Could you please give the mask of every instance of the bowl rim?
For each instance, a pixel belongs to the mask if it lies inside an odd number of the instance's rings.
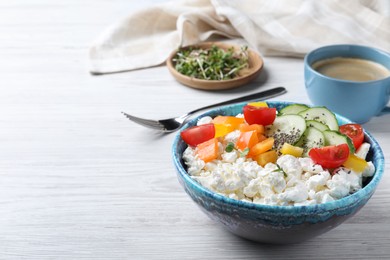
[[[264,211],[276,212],[289,214],[294,213],[317,214],[320,212],[324,212],[342,208],[346,208],[354,204],[358,204],[361,200],[374,192],[380,181],[383,175],[384,169],[384,155],[382,150],[378,143],[370,133],[364,129],[365,138],[367,139],[371,145],[370,150],[373,149],[375,154],[375,162],[377,162],[375,166],[375,172],[370,182],[358,191],[343,198],[324,203],[311,205],[291,205],[287,206],[260,204],[233,199],[217,193],[203,186],[191,177],[184,168],[181,162],[181,153],[179,157],[177,151],[178,144],[181,140],[180,133],[183,130],[194,124],[201,117],[213,115],[219,111],[224,110],[230,107],[242,106],[248,103],[247,102],[243,102],[231,105],[224,106],[209,110],[193,118],[182,127],[175,136],[172,146],[172,155],[174,164],[179,174],[183,178],[187,185],[206,196],[222,203],[229,204],[236,207]],[[266,101],[269,105],[286,104],[297,104],[296,102],[280,101]],[[337,119],[343,121],[346,123],[352,123],[352,121],[342,116],[335,113]],[[307,105],[311,107],[313,105]]]

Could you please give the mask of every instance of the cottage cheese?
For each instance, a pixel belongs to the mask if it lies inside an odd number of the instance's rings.
[[[220,140],[219,147],[221,155],[219,159],[206,163],[198,158],[194,148],[187,147],[182,157],[187,167],[188,174],[195,180],[205,187],[215,192],[234,199],[256,203],[272,205],[310,205],[328,202],[342,198],[361,189],[363,178],[373,176],[375,168],[372,162],[368,162],[368,167],[362,172],[357,172],[341,167],[335,169],[333,174],[319,165],[314,163],[309,157],[299,158],[289,155],[283,155],[278,158],[276,164],[269,163],[262,167],[250,158],[241,157],[238,151],[226,152],[225,147],[228,142],[235,142],[239,135],[239,131],[233,131]],[[356,153],[356,155],[365,159],[370,147],[370,143],[364,143]],[[208,118],[201,121],[201,123],[208,122]]]

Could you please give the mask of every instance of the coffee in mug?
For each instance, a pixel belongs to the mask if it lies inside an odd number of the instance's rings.
[[[317,61],[312,64],[312,68],[318,72],[326,76],[338,79],[353,81],[362,81],[360,82],[368,81],[379,80],[390,76],[390,70],[378,63],[370,60],[356,58],[340,57],[336,57]]]
[[[317,106],[324,106],[338,114],[344,116],[357,123],[364,123],[374,116],[390,113],[390,108],[386,106],[390,100],[390,53],[369,46],[365,46],[348,44],[339,44],[320,47],[310,52],[305,56],[304,63],[304,69],[305,85],[308,96],[313,104]]]

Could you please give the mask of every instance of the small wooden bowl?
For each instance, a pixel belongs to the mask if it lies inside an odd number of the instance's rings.
[[[182,74],[175,69],[175,64],[173,60],[177,52],[177,51],[172,52],[168,59],[166,63],[169,70],[175,79],[181,83],[187,86],[194,88],[206,90],[219,90],[235,88],[246,84],[255,79],[259,74],[263,66],[263,61],[259,55],[253,51],[248,49],[248,53],[249,57],[248,61],[249,63],[249,67],[239,71],[239,74],[236,78],[227,80],[207,80],[199,79],[187,76]],[[210,49],[214,45],[222,49],[227,50],[232,47],[236,50],[239,51],[241,47],[237,45],[226,44],[219,42],[206,42],[194,45],[188,46],[182,49],[193,48]]]

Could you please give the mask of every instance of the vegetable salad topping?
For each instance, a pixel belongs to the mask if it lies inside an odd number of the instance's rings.
[[[266,102],[250,103],[243,107],[243,113],[235,116],[229,116],[205,117],[198,121],[198,125],[184,130],[180,133],[182,138],[188,145],[183,154],[183,159],[187,167],[187,172],[202,185],[211,190],[231,198],[257,203],[275,205],[309,205],[323,203],[342,198],[361,189],[363,185],[364,178],[373,176],[375,168],[372,162],[367,162],[366,157],[370,147],[369,143],[364,142],[364,133],[361,126],[357,124],[338,125],[335,115],[324,107],[309,107],[299,104],[288,106],[279,111],[269,107]]]

